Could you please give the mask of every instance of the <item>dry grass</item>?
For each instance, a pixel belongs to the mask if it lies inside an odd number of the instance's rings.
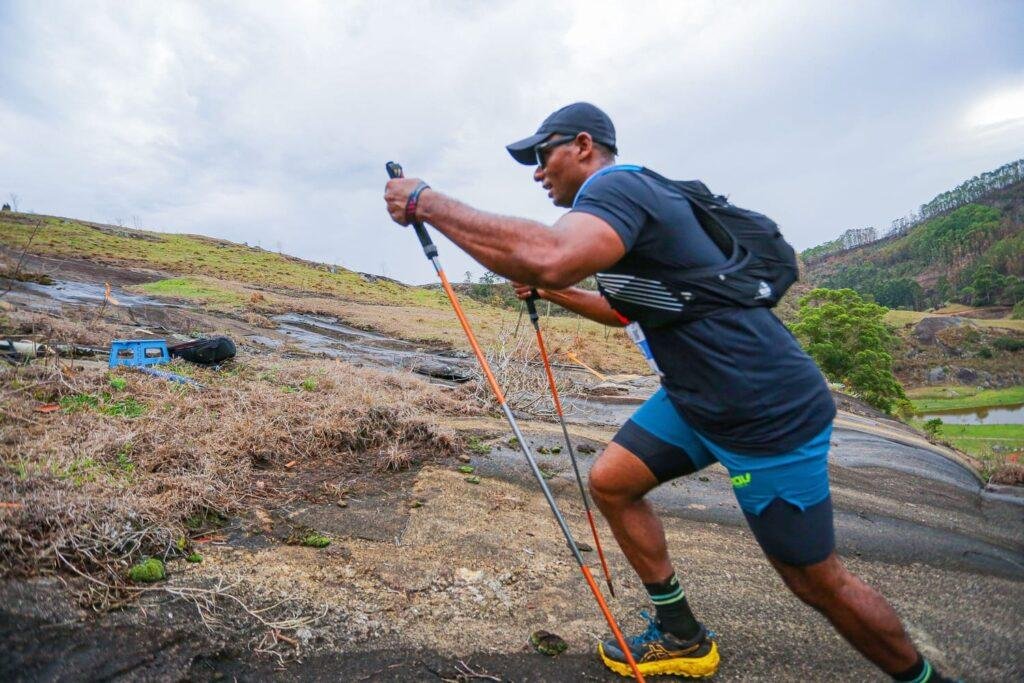
[[[997,467],[989,480],[993,483],[1018,486],[1024,485],[1024,463],[1006,461]]]
[[[532,326],[516,335],[514,326],[509,325],[498,330],[491,344],[486,347],[485,353],[489,364],[510,408],[517,414],[528,414],[539,417],[554,417],[555,413],[547,377],[539,353]],[[477,398],[489,404],[494,410],[498,409],[497,402],[479,366],[475,364],[476,381],[470,386]],[[576,391],[579,387],[569,374],[554,369],[559,395],[567,395]]]
[[[455,452],[462,447],[455,432],[437,426],[431,416],[439,414],[479,414],[483,407],[465,390],[445,393],[414,377],[370,371],[328,361],[241,362],[225,373],[176,364],[172,369],[197,377],[207,388],[200,391],[123,369],[111,373],[102,368],[77,370],[52,358],[46,364],[0,370],[0,504],[0,575],[59,569],[90,575],[108,585],[124,585],[126,567],[143,555],[170,557],[188,553],[186,518],[212,509],[226,515],[241,511],[254,500],[267,507],[322,490],[305,479],[281,476],[290,463],[289,473],[305,471],[339,476],[395,469]],[[61,404],[56,412],[39,412],[40,405]]]

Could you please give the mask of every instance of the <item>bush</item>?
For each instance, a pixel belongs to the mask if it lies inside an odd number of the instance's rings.
[[[1015,304],[1012,310],[1011,317],[1013,319],[1024,319],[1024,299]]]
[[[1004,351],[1015,352],[1024,349],[1024,339],[1020,339],[1008,336],[1001,336],[993,341],[993,346]]]
[[[938,436],[944,423],[940,418],[931,418],[924,423],[924,430],[929,434],[933,436]]]

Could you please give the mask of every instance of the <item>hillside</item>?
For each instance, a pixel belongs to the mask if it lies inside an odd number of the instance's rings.
[[[908,219],[899,219],[885,237],[871,241],[873,229],[847,231],[842,237],[801,253],[805,266],[804,278],[810,285],[834,288],[850,287],[891,308],[922,310],[954,303],[979,307],[1002,306],[1011,307],[1024,300],[1024,177],[1024,161],[1018,161],[967,182],[922,206],[920,213]]]
[[[56,282],[59,287],[66,260],[96,268],[90,279],[101,288],[105,282],[127,286],[128,291],[165,299],[186,301],[261,327],[273,327],[270,316],[291,313],[333,316],[352,326],[419,343],[438,344],[468,351],[465,338],[443,292],[437,288],[407,286],[396,281],[205,236],[146,231],[56,217],[0,211],[0,276]],[[580,318],[544,317],[551,350],[557,355],[570,351],[580,360],[601,371],[642,372],[644,365],[622,333]],[[483,344],[497,348],[506,346],[517,323],[518,311],[463,296],[463,303]],[[15,273],[23,252],[42,260]]]

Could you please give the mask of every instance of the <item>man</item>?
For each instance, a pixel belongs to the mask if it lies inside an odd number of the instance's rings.
[[[799,598],[825,615],[841,635],[873,663],[899,681],[944,681],[913,647],[893,609],[882,596],[849,572],[836,556],[826,458],[836,409],[819,370],[768,308],[724,308],[694,322],[642,327],[663,385],[620,430],[590,471],[590,489],[622,550],[647,589],[657,613],[646,632],[628,641],[642,673],[708,676],[716,672],[720,655],[711,633],[693,616],[671,563],[661,522],[643,496],[657,485],[720,461],[729,470],[737,499],[758,542],[787,585]],[[518,283],[518,295],[524,299],[531,292],[589,318],[613,326],[627,322],[614,307],[616,301],[658,305],[661,283],[674,273],[719,265],[727,259],[697,221],[689,201],[662,181],[627,167],[615,167],[616,139],[612,120],[592,104],[573,103],[548,116],[535,134],[506,147],[516,161],[535,167],[533,176],[557,206],[572,209],[550,227],[534,221],[484,213],[433,190],[417,179],[390,180],[384,194],[391,217],[404,226],[413,218],[433,225],[487,268]],[[612,639],[598,645],[603,663],[620,674],[631,675],[623,653]],[[609,296],[571,286],[594,273]]]

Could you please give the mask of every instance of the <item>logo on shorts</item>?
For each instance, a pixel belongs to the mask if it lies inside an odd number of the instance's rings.
[[[730,477],[733,488],[741,488],[745,487],[750,484],[751,480],[751,475],[750,472]]]

